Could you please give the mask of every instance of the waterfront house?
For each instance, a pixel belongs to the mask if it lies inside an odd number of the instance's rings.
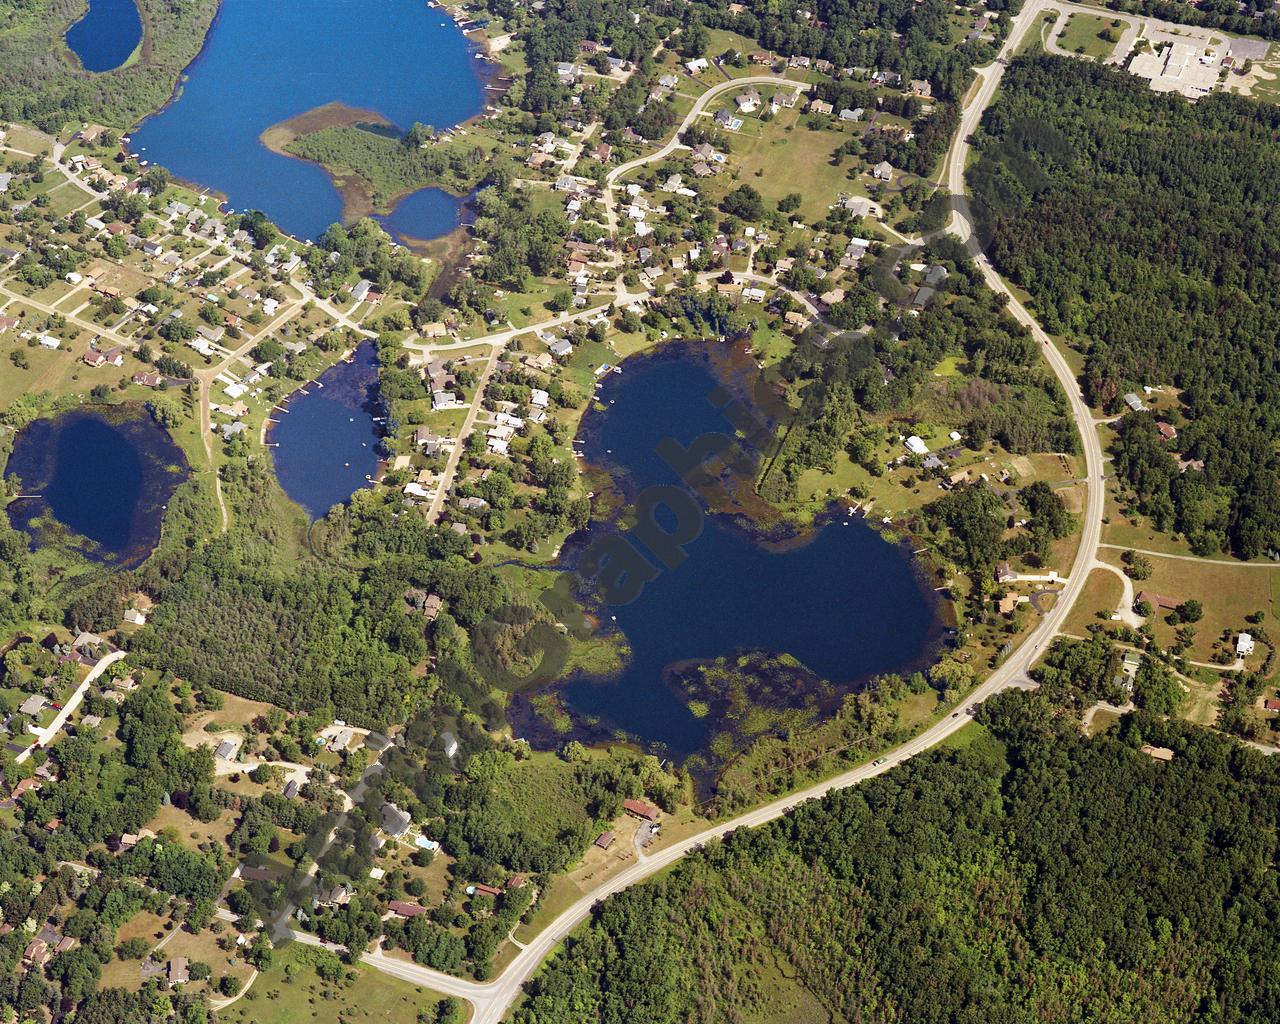
[[[659,810],[654,806],[642,800],[636,799],[628,799],[623,802],[624,812],[648,822],[655,822],[659,816]]]

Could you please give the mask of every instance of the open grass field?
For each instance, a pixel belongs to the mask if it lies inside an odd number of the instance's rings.
[[[761,122],[753,115],[745,117],[743,130],[732,136],[732,151],[729,157],[733,180],[723,175],[714,180],[727,191],[745,182],[758,190],[768,206],[774,205],[789,193],[797,192],[803,197],[797,216],[808,222],[822,218],[841,192],[852,193],[856,187],[847,175],[851,165],[847,160],[840,166],[832,166],[833,153],[846,141],[845,133],[832,130],[814,130],[803,125],[797,110],[784,110],[771,122]],[[767,89],[762,94],[767,102],[773,93]],[[731,96],[723,102],[732,109]]]
[[[1123,716],[1119,713],[1105,708],[1100,708],[1093,712],[1088,731],[1088,735],[1095,736],[1117,724]]]
[[[305,1021],[339,1021],[348,1024],[418,1024],[424,1012],[428,1021],[434,1020],[441,997],[427,990],[361,965],[347,969],[355,977],[345,984],[330,984],[323,981],[309,962],[307,947],[296,944],[276,952],[274,966],[260,976],[245,996],[216,1016],[220,1024],[298,1024]]]
[[[1099,60],[1105,59],[1115,49],[1116,41],[1103,38],[1103,33],[1109,31],[1118,39],[1121,28],[1112,28],[1112,19],[1082,14],[1071,14],[1068,19],[1057,41],[1059,46],[1068,51],[1081,54]]]
[[[573,827],[589,819],[576,789],[572,766],[551,752],[534,752],[529,760],[520,762],[498,780],[494,788],[493,801],[501,810],[500,817],[530,833],[552,839],[566,827]]]
[[[1085,636],[1089,626],[1100,622],[1097,612],[1106,612],[1108,616],[1118,607],[1123,595],[1123,584],[1115,574],[1107,570],[1095,569],[1090,572],[1083,590],[1064,622],[1063,631],[1076,636]]]
[[[1223,690],[1221,677],[1215,677],[1213,683],[1203,683],[1183,681],[1183,686],[1189,691],[1189,695],[1181,709],[1181,716],[1186,720],[1196,725],[1211,726],[1216,723],[1221,707],[1221,697]]]
[[[225,811],[212,822],[203,822],[188,815],[185,811],[173,806],[162,807],[155,817],[146,826],[158,833],[167,828],[173,828],[178,835],[183,845],[194,849],[207,842],[223,844],[235,826],[236,816],[232,811]]]
[[[516,941],[526,943],[531,940],[583,895],[585,890],[567,876],[556,877],[541,898],[538,907],[527,923],[521,924],[513,933]],[[615,846],[622,844],[624,840],[620,837]]]
[[[1182,601],[1193,599],[1200,601],[1204,610],[1203,619],[1195,624],[1196,636],[1188,655],[1192,661],[1209,661],[1222,634],[1229,634],[1232,645],[1237,631],[1250,629],[1245,616],[1257,611],[1265,612],[1263,626],[1273,635],[1280,635],[1280,621],[1276,609],[1276,578],[1280,568],[1250,565],[1233,565],[1163,557],[1149,556],[1153,573],[1147,580],[1135,581],[1135,590],[1154,591]],[[1166,623],[1162,614],[1153,614],[1149,620],[1161,645],[1166,646],[1174,642],[1174,628]],[[1121,551],[1104,548],[1100,556],[1110,564],[1121,565]],[[1260,644],[1252,661],[1260,665],[1265,656],[1265,647]]]

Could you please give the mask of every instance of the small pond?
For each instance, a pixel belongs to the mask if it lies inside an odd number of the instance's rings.
[[[86,14],[69,28],[65,37],[67,45],[76,55],[85,69],[92,72],[105,72],[121,67],[141,44],[143,37],[143,24],[136,0],[89,0],[89,8]]]
[[[376,352],[372,342],[363,342],[348,359],[339,362],[291,396],[272,412],[267,440],[272,446],[277,478],[287,495],[304,509],[313,520],[325,516],[333,505],[345,503],[357,489],[367,486],[378,471],[380,439]]]
[[[33,549],[41,544],[65,541],[79,548],[91,559],[129,569],[143,563],[159,542],[165,509],[176,487],[187,477],[188,465],[183,452],[140,404],[77,410],[32,422],[19,433],[4,472],[6,479],[18,477],[23,497],[9,504],[8,511],[13,526],[31,534]]]

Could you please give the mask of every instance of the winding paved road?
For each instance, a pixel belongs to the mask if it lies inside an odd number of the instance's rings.
[[[646,879],[709,842],[736,830],[766,824],[805,802],[866,781],[941,743],[971,720],[959,710],[884,756],[879,763],[860,766],[712,827],[637,862],[573,904],[521,950],[497,978],[479,984],[387,956],[379,949],[362,957],[363,962],[393,976],[472,1003],[472,1024],[499,1024],[525,984],[564,938],[587,919],[596,902]],[[978,72],[979,80],[963,107],[960,128],[946,158],[944,180],[957,202],[947,230],[966,243],[990,288],[1009,297],[1009,312],[1035,336],[1068,397],[1071,412],[1081,432],[1088,491],[1081,544],[1059,599],[1017,650],[968,696],[966,706],[979,704],[1005,689],[1033,687],[1027,672],[1062,625],[1084,585],[1098,549],[1103,515],[1102,452],[1099,437],[1071,369],[1045,332],[1004,283],[978,247],[964,192],[964,167],[970,148],[969,139],[994,97],[1005,67],[998,61]],[[782,79],[764,76],[734,80],[707,91],[685,118],[673,139],[654,153],[619,166],[608,177],[609,185],[637,166],[664,158],[679,147],[678,136],[716,96],[743,85],[780,84]],[[1025,32],[1050,5],[1032,0],[1015,20],[1000,57],[1010,57]]]

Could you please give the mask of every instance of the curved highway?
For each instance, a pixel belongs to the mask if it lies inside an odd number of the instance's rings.
[[[472,1024],[498,1024],[518,997],[524,985],[564,938],[587,919],[596,902],[646,879],[706,844],[735,830],[763,825],[802,803],[860,783],[938,745],[971,720],[963,711],[954,713],[892,751],[875,764],[860,766],[716,825],[634,863],[563,912],[519,952],[497,978],[479,984],[386,955],[380,948],[361,957],[363,962],[393,976],[472,1003]],[[1009,688],[1032,688],[1027,671],[1057,632],[1083,587],[1100,540],[1103,510],[1102,453],[1097,431],[1070,367],[1044,331],[999,276],[977,245],[964,192],[964,167],[970,148],[968,139],[992,101],[1005,68],[999,60],[978,72],[978,80],[963,105],[960,129],[948,153],[943,179],[956,200],[948,230],[967,244],[989,287],[1009,298],[1009,313],[1032,332],[1068,397],[1070,408],[1081,436],[1088,485],[1080,548],[1058,600],[1016,651],[967,697],[966,706],[980,703]],[[654,153],[619,166],[607,176],[609,187],[622,175],[640,165],[662,159],[679,148],[678,136],[716,96],[746,85],[781,85],[785,79],[760,76],[739,79],[714,87],[700,97],[670,142]],[[1010,57],[1025,32],[1053,4],[1031,0],[1015,20],[1000,57]],[[315,942],[314,937],[297,935],[303,941]],[[801,89],[803,83],[786,83]]]

